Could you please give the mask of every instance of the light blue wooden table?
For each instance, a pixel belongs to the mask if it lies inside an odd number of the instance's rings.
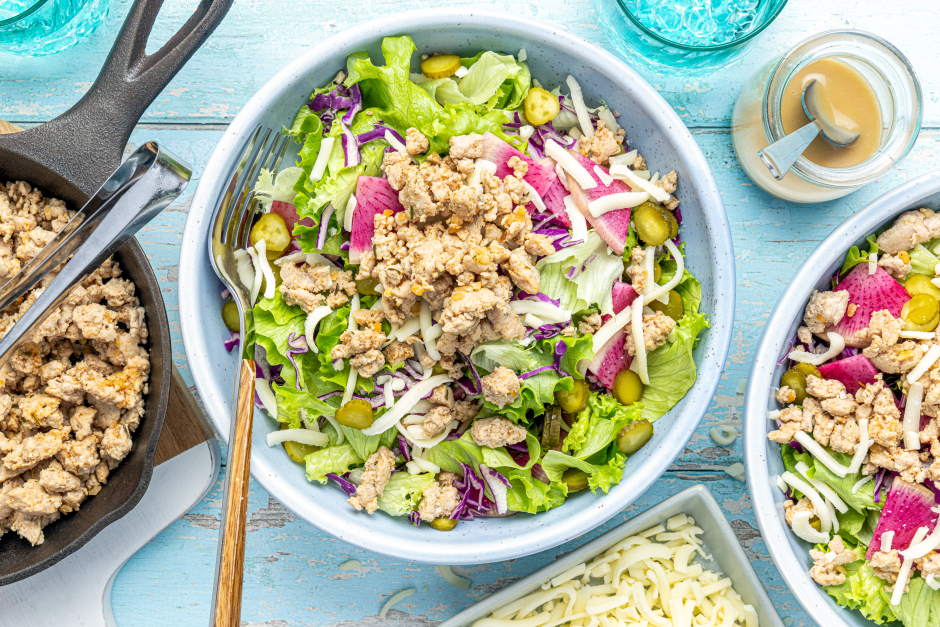
[[[759,535],[744,484],[729,477],[723,469],[741,459],[740,439],[728,448],[715,445],[707,431],[718,423],[740,428],[744,386],[754,348],[768,316],[789,277],[833,227],[883,192],[938,165],[940,118],[940,48],[934,31],[940,15],[936,0],[912,0],[896,6],[877,0],[793,0],[740,64],[692,82],[647,75],[693,131],[721,186],[734,238],[738,283],[735,329],[722,382],[699,430],[668,473],[632,506],[603,527],[570,544],[528,558],[458,570],[473,579],[468,592],[451,587],[432,566],[390,559],[350,547],[298,520],[259,487],[253,486],[249,511],[242,625],[279,627],[324,626],[431,626],[459,611],[479,597],[499,589],[637,513],[696,483],[704,483],[718,500],[787,625],[813,625],[784,585]],[[845,199],[823,205],[800,206],[773,199],[754,187],[737,165],[730,142],[729,121],[733,101],[744,81],[761,65],[808,35],[831,28],[858,28],[879,34],[898,46],[912,62],[922,81],[925,104],[923,131],[912,153],[890,176]],[[519,0],[510,6],[488,0],[400,0],[344,2],[337,0],[237,0],[225,22],[150,108],[131,140],[135,145],[154,138],[195,166],[197,179],[221,133],[240,108],[279,68],[310,46],[346,28],[382,15],[417,8],[494,6],[558,24],[595,43],[608,46],[589,0]],[[148,544],[124,566],[113,587],[113,609],[120,627],[169,625],[185,627],[207,625],[222,492],[218,483],[205,500]],[[90,87],[129,8],[130,0],[112,0],[111,17],[96,35],[66,53],[38,60],[0,56],[0,118],[28,127],[60,114]],[[159,217],[139,235],[163,287],[174,338],[174,358],[190,383],[201,374],[189,372],[179,334],[176,286],[178,277],[180,237],[195,184],[191,184],[183,199]],[[153,50],[192,13],[196,0],[167,0],[148,50]],[[419,590],[381,620],[376,616],[384,600],[399,590],[413,587]],[[360,571],[341,571],[336,567],[352,558],[362,562]]]

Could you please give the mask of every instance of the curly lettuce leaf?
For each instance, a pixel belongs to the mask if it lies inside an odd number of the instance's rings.
[[[587,459],[612,443],[624,426],[642,417],[643,403],[636,403],[626,407],[613,398],[605,394],[592,393],[589,397],[586,407],[582,409],[563,444],[562,450],[571,454],[579,459]]]
[[[300,427],[300,410],[305,410],[308,420],[313,421],[322,416],[335,416],[336,406],[327,401],[320,400],[315,393],[311,393],[295,389],[291,384],[281,386],[272,386],[276,396],[278,411],[278,421],[287,422],[294,428]]]
[[[567,486],[561,482],[553,482],[546,484],[532,477],[530,471],[511,470],[503,473],[510,482],[511,487],[507,492],[507,505],[510,511],[524,512],[531,514],[550,510],[563,504],[567,495]]]
[[[265,349],[268,362],[273,365],[283,365],[280,376],[291,385],[294,385],[296,376],[294,367],[287,356],[288,348],[287,342],[291,334],[304,335],[303,324],[306,316],[301,309],[286,305],[281,298],[280,292],[276,290],[274,299],[261,299],[253,310],[253,322],[252,341]],[[294,356],[303,371],[314,361],[309,353]]]
[[[573,390],[573,376],[579,379],[584,378],[578,373],[577,365],[582,359],[590,361],[593,357],[593,344],[590,336],[568,337],[560,336],[540,341],[525,350],[526,355],[532,360],[531,366],[526,371],[530,372],[546,366],[553,366],[556,345],[563,341],[567,346],[565,354],[560,361],[560,369],[572,376],[563,376],[555,370],[548,370],[520,380],[520,396],[512,403],[501,409],[487,400],[483,409],[491,414],[498,414],[507,418],[518,424],[525,424],[529,422],[527,413],[530,409],[535,417],[545,413],[545,406],[554,403],[554,393],[558,390],[563,389],[569,392]]]
[[[908,275],[913,274],[923,274],[932,278],[936,275],[934,271],[937,265],[940,264],[940,259],[924,246],[919,244],[909,251],[911,269]]]
[[[571,312],[583,310],[593,305],[597,305],[602,313],[613,314],[612,293],[613,283],[622,276],[624,269],[623,259],[617,255],[612,253],[594,229],[588,232],[588,239],[581,244],[562,249],[540,260],[535,266],[541,272],[540,283],[540,292],[560,301],[561,308]],[[568,278],[568,274],[575,267],[574,278]]]
[[[406,516],[412,511],[416,509],[423,495],[423,490],[432,484],[435,480],[433,473],[428,473],[416,475],[411,475],[406,472],[399,472],[392,475],[382,494],[377,500],[379,509],[393,516]]]
[[[462,474],[460,463],[476,468],[483,462],[483,448],[473,442],[469,429],[457,440],[445,440],[428,450],[429,460],[443,469],[452,472]]]
[[[364,460],[357,455],[353,447],[347,443],[318,450],[305,456],[306,474],[309,481],[316,481],[322,484],[327,482],[326,475],[331,473],[341,475],[349,471],[350,467],[363,464]]]
[[[589,475],[589,488],[593,491],[600,489],[606,494],[612,486],[619,484],[622,479],[626,458],[623,454],[616,453],[610,457],[606,464],[597,467],[597,470]]]
[[[696,380],[696,365],[692,355],[700,333],[709,326],[705,315],[697,311],[701,301],[701,284],[686,270],[682,279],[675,289],[682,298],[684,314],[670,335],[670,342],[660,347],[648,355],[647,367],[650,381],[644,390],[641,400],[644,406],[642,418],[652,422],[662,416],[684,397]]]
[[[903,595],[900,603],[896,606],[892,606],[892,611],[905,627],[932,627],[940,624],[940,591],[936,591],[929,587],[921,577],[915,577],[909,583],[909,592]]]
[[[340,428],[349,444],[350,444],[358,457],[362,459],[367,460],[369,456],[376,452],[380,446],[391,447],[397,438],[398,430],[394,427],[381,434],[370,436],[365,435],[361,430],[345,426],[340,424]]]
[[[875,235],[870,235],[866,238],[869,245],[869,251],[862,251],[856,246],[852,246],[849,250],[846,255],[845,261],[840,271],[840,275],[844,275],[850,270],[860,263],[868,263],[871,256],[879,252],[879,248],[876,242]]]
[[[537,362],[528,348],[516,341],[500,339],[482,343],[472,350],[470,357],[474,364],[478,367],[491,372],[498,366],[509,368],[518,373],[528,372],[537,368]]]
[[[874,481],[870,481],[861,487],[854,495],[852,490],[856,483],[865,477],[860,471],[845,477],[840,477],[831,472],[826,466],[814,458],[806,464],[811,468],[810,473],[812,477],[825,483],[831,487],[848,506],[857,512],[862,513],[871,509],[881,509],[884,503],[874,503]],[[852,456],[829,450],[830,454],[841,464],[847,466],[851,464]]]
[[[878,624],[884,624],[896,620],[890,601],[889,593],[885,592],[886,582],[876,576],[870,564],[863,559],[867,548],[864,544],[846,541],[846,546],[857,553],[858,560],[844,565],[847,577],[843,584],[822,587],[841,606],[858,610],[866,618]],[[817,549],[826,553],[829,549],[825,545],[818,545]]]
[[[532,468],[539,459],[541,455],[541,447],[538,439],[532,433],[526,433],[526,442],[529,458],[525,466],[520,466],[512,457],[504,447],[496,449],[488,447],[481,447],[483,459],[483,463],[489,467],[498,469],[509,468],[520,470],[528,470]]]

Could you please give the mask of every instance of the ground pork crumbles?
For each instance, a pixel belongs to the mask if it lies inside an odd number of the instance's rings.
[[[52,312],[31,338],[0,370],[0,537],[12,530],[35,546],[44,543],[43,527],[78,508],[87,497],[98,494],[113,469],[127,456],[133,447],[132,437],[144,413],[143,395],[147,393],[150,362],[145,346],[148,336],[144,312],[131,281],[122,279],[119,263],[109,260],[72,291],[66,301]],[[0,280],[7,280],[40,251],[73,215],[61,200],[45,198],[24,181],[0,186]],[[0,336],[6,334],[52,280],[51,274],[36,288],[0,314]]]

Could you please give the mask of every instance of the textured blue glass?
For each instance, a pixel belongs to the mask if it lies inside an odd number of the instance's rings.
[[[595,9],[613,50],[630,64],[662,74],[705,74],[731,64],[740,57],[751,41],[774,20],[786,4],[786,0],[595,0]]]
[[[28,56],[42,56],[55,53],[70,47],[94,31],[106,17],[110,0],[0,0],[0,53]]]

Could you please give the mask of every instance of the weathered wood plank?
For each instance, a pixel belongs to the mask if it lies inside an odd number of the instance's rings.
[[[143,119],[150,122],[229,122],[240,108],[274,73],[307,48],[340,31],[368,20],[413,9],[438,9],[442,4],[434,0],[399,0],[342,4],[329,0],[238,1],[212,37],[157,99]],[[940,14],[935,0],[909,0],[901,10],[886,10],[885,5],[873,1],[839,0],[793,0],[738,64],[701,79],[666,78],[643,71],[645,77],[658,88],[689,125],[728,124],[734,95],[757,68],[813,33],[836,28],[857,28],[883,35],[912,60],[923,84],[926,125],[940,124],[940,51],[931,28],[911,28],[919,24],[935,24]],[[132,0],[113,0],[110,19],[97,33],[65,54],[37,59],[23,59],[5,56],[0,64],[0,118],[18,122],[39,122],[61,113],[91,86],[128,10]],[[523,0],[510,6],[495,0],[450,0],[446,6],[473,8],[488,7],[560,24],[587,40],[612,49],[597,22],[593,0],[554,2]],[[176,0],[166,3],[155,29],[151,52],[189,17],[197,0]],[[609,6],[614,0],[601,0]]]

